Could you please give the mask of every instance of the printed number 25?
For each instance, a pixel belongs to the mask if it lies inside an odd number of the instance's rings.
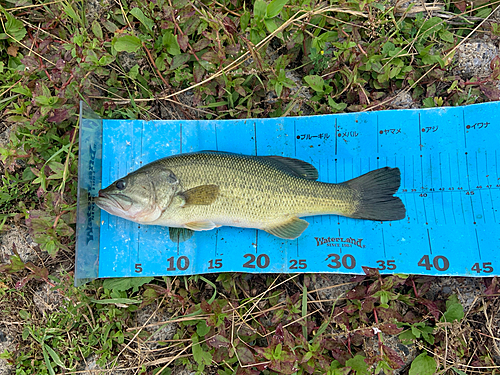
[[[388,261],[382,260],[377,260],[378,265],[380,265],[376,268],[379,270],[395,270],[396,268],[395,260],[386,260]]]
[[[307,268],[307,264],[305,259],[301,259],[297,260],[296,259],[292,259],[291,261],[290,259],[290,264],[289,269],[295,269],[293,270],[300,269],[305,269]],[[298,268],[297,266],[298,264]]]

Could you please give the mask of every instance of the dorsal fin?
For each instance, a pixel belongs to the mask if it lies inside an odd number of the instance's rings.
[[[283,172],[293,176],[313,181],[318,179],[318,170],[311,164],[301,160],[293,158],[273,155],[269,156],[259,156],[245,155],[229,152],[205,150],[199,153],[213,154],[232,155],[245,158],[261,160],[261,161],[278,169]]]
[[[265,159],[269,163],[281,170],[291,175],[309,180],[318,180],[318,172],[316,168],[312,165],[304,161],[298,159],[286,157],[278,156],[262,156],[258,158]]]

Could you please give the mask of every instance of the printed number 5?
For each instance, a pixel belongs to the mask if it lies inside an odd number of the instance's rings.
[[[143,270],[142,265],[143,264],[138,263],[140,264],[135,264],[135,272],[138,273],[142,273]]]
[[[382,260],[378,260],[377,262],[379,265],[379,267],[376,267],[380,270],[395,270],[396,268],[395,260],[388,260],[386,261]]]

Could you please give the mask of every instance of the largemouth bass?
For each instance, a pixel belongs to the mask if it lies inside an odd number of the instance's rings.
[[[205,151],[167,157],[148,164],[120,179],[99,192],[96,202],[99,207],[110,213],[141,224],[170,226],[170,238],[177,243],[187,239],[196,231],[210,230],[222,226],[229,226],[260,229],[283,239],[294,239],[300,236],[308,226],[308,222],[299,217],[332,214],[359,219],[383,221],[404,219],[406,213],[404,205],[398,197],[392,196],[400,187],[400,169],[386,167],[372,171],[351,180],[337,184],[319,182],[317,168],[301,160],[277,156],[249,156],[220,152]]]

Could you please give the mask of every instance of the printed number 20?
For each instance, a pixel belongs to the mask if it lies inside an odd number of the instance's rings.
[[[270,259],[268,255],[264,254],[261,254],[256,257],[255,255],[251,254],[246,254],[245,253],[244,258],[249,258],[249,260],[248,261],[244,263],[243,267],[246,268],[252,268],[252,269],[256,268],[256,266],[253,264],[256,260],[256,264],[258,268],[259,268],[263,269],[268,267],[270,263]]]

